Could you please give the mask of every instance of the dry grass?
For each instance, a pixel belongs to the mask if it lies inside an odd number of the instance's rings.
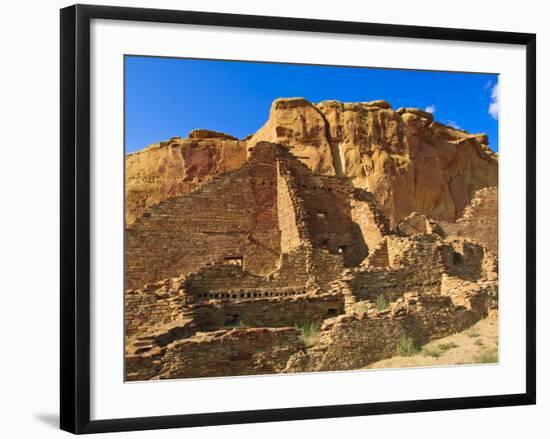
[[[394,368],[468,364],[489,364],[498,362],[498,316],[496,313],[480,321],[470,328],[462,332],[428,343],[411,355],[401,355],[379,361],[366,366],[366,368]]]
[[[306,348],[311,347],[316,344],[319,339],[320,329],[320,325],[316,322],[309,321],[301,324],[295,324],[295,328],[301,331],[299,338],[300,340]]]
[[[418,352],[418,348],[412,338],[408,336],[404,335],[399,340],[397,346],[397,353],[401,356],[406,357],[410,357]]]

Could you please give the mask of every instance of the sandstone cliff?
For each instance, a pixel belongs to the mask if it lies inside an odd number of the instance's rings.
[[[126,220],[129,225],[149,207],[167,198],[189,192],[217,175],[239,167],[246,161],[249,152],[260,140],[282,144],[316,173],[346,178],[353,186],[371,191],[393,228],[414,211],[437,220],[453,221],[460,217],[463,210],[473,198],[478,189],[498,186],[498,157],[489,149],[487,135],[472,134],[443,125],[433,120],[433,115],[419,109],[403,108],[394,111],[386,101],[351,103],[328,101],[313,104],[302,98],[283,98],[273,101],[269,118],[263,127],[247,140],[240,141],[228,135],[206,130],[193,130],[187,139],[175,138],[150,146],[142,151],[128,155],[126,161]]]
[[[127,225],[131,224],[151,206],[173,196],[188,193],[204,183],[210,181],[215,176],[240,167],[246,160],[246,143],[225,134],[206,130],[193,130],[187,139],[176,137],[164,142],[151,145],[144,150],[126,155],[126,221]]]
[[[272,105],[269,120],[249,141],[250,148],[258,141],[265,140],[285,145],[315,172],[347,178],[355,186],[372,191],[393,227],[412,212],[422,213],[439,220],[454,221],[480,188],[498,185],[498,157],[489,149],[487,135],[470,133],[434,122],[432,114],[418,109],[401,108],[394,112],[386,101],[376,101],[360,103],[344,103],[336,101],[324,101],[315,105],[302,98],[277,99]]]

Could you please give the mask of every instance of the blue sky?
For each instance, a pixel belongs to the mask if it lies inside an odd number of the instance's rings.
[[[443,123],[453,125],[473,133],[484,132],[488,134],[491,148],[498,152],[498,76],[494,74],[458,73],[349,67],[304,65],[125,56],[126,138],[125,143],[126,152],[138,151],[149,145],[175,136],[184,137],[193,129],[204,128],[223,132],[242,138],[257,131],[267,119],[272,100],[281,97],[303,97],[313,102],[332,99],[348,102],[386,99],[394,109],[401,107],[416,107],[432,111],[436,120]]]

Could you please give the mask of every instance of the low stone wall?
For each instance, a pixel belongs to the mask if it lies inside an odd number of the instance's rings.
[[[481,312],[486,309],[498,308],[498,281],[492,280],[480,280],[474,282],[447,275],[443,277],[442,288],[442,295],[450,297],[454,305],[469,309],[473,309]]]
[[[405,237],[391,236],[387,238],[390,266],[395,267],[412,267],[417,271],[425,272],[429,275],[435,271],[442,272],[443,269],[441,255],[442,248],[446,246],[436,235],[423,234],[425,235],[414,235],[410,237]]]
[[[187,323],[170,329],[166,334],[156,334],[150,337],[151,345],[144,351],[135,351],[126,355],[126,380],[139,380],[260,374],[360,369],[373,362],[396,355],[399,341],[403,337],[410,337],[417,346],[448,335],[465,330],[487,314],[496,301],[494,284],[481,283],[475,287],[462,292],[460,306],[454,303],[459,297],[458,290],[455,295],[423,294],[408,293],[394,302],[389,310],[380,312],[372,308],[365,312],[337,316],[326,320],[321,329],[318,343],[307,349],[300,340],[300,331],[292,327],[276,328],[240,328],[204,333],[199,332],[178,340],[177,335],[192,328]]]
[[[342,294],[327,294],[321,295],[309,294],[284,297],[271,297],[258,299],[232,300],[231,299],[201,303],[187,307],[194,320],[195,324],[199,330],[210,330],[219,329],[228,325],[242,325],[250,327],[280,327],[289,326],[310,321],[319,321],[344,313],[344,299]]]
[[[181,285],[170,280],[165,280],[147,286],[140,290],[127,290],[125,294],[125,308],[124,306],[126,336],[132,336],[138,333],[146,332],[151,328],[166,324],[179,319],[183,318],[182,306],[185,302],[186,293],[180,287]]]
[[[369,300],[373,301],[382,294],[388,299],[393,300],[406,292],[429,293],[437,293],[441,292],[442,275],[448,275],[458,277],[465,280],[474,281],[487,277],[496,278],[496,264],[492,255],[484,250],[478,243],[461,238],[444,241],[433,235],[423,235],[419,234],[411,237],[403,237],[391,236],[386,237],[387,247],[387,253],[382,245],[376,248],[372,256],[368,258],[362,266],[347,271],[339,282],[344,281],[348,286],[348,290],[359,300]],[[390,266],[384,266],[385,260],[389,261]]]
[[[126,357],[126,380],[131,381],[138,380],[247,375],[254,374],[268,374],[281,372],[285,368],[289,358],[301,348],[302,344],[299,339],[300,332],[293,328],[270,329],[266,328],[255,328],[251,329],[237,329],[201,334],[175,342],[163,348],[157,348],[146,354]]]
[[[322,326],[320,341],[314,348],[296,353],[289,361],[284,372],[298,372],[360,369],[373,362],[398,355],[397,347],[401,337],[410,337],[418,347],[432,339],[437,339],[464,330],[486,315],[487,309],[480,304],[487,302],[482,300],[483,294],[476,295],[476,308],[465,309],[454,306],[450,298],[437,295],[410,295],[406,298],[393,304],[392,310],[380,313],[375,310],[368,313],[340,316],[328,321]]]
[[[406,292],[431,293],[439,292],[441,284],[441,274],[437,271],[431,271],[423,272],[419,269],[407,268],[370,268],[363,271],[354,273],[349,283],[350,289],[355,297],[359,300],[376,300],[378,296],[383,295],[389,300],[394,300]]]

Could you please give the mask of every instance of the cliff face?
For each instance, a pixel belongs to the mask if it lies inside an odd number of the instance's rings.
[[[204,183],[212,180],[215,176],[240,167],[246,160],[246,142],[241,142],[230,136],[212,131],[202,130],[196,130],[191,132],[188,139],[174,138],[167,141],[152,145],[139,152],[128,154],[126,158],[126,222],[128,226],[138,218],[150,207],[170,197],[190,192]]]
[[[267,140],[287,146],[299,158],[315,172],[347,178],[356,187],[367,189],[373,193],[393,227],[412,212],[422,213],[439,220],[454,221],[480,188],[498,185],[498,158],[487,146],[488,140],[485,135],[474,135],[434,122],[432,114],[416,109],[404,108],[394,111],[386,101],[347,104],[336,101],[324,101],[314,105],[301,98],[277,99],[272,105],[269,120],[249,141],[250,148],[258,141]]]
[[[387,102],[342,103],[337,101],[324,101],[315,105],[302,98],[276,99],[272,105],[269,118],[263,127],[245,142],[227,135],[206,130],[194,130],[187,139],[175,138],[151,146],[126,158],[126,220],[129,225],[150,206],[172,196],[187,193],[220,174],[242,166],[251,150],[258,142],[267,141],[283,145],[317,174],[334,175],[347,179],[351,185],[371,191],[393,227],[414,211],[437,220],[455,221],[480,188],[498,186],[498,158],[488,147],[488,138],[481,134],[471,134],[435,122],[431,114],[418,109],[402,108],[394,111]]]

